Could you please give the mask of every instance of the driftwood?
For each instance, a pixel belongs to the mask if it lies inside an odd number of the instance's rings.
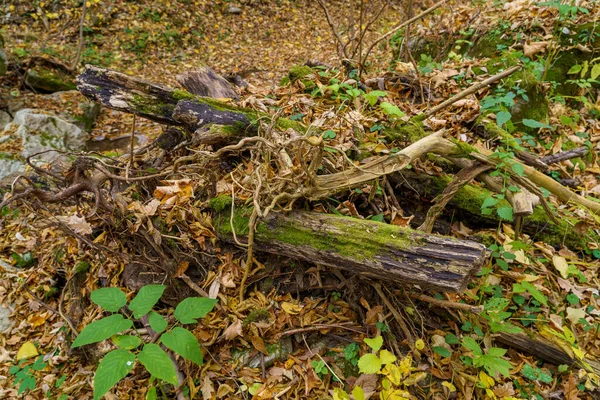
[[[369,277],[385,281],[417,285],[421,287],[445,291],[463,291],[487,258],[486,247],[476,242],[418,232],[411,229],[378,222],[334,215],[295,211],[288,215],[273,212],[257,223],[253,246],[257,250],[286,256],[319,264],[348,270]],[[248,233],[249,210],[240,209],[235,212],[233,220],[230,212],[223,211],[214,218],[215,228],[221,239],[234,243],[238,241],[244,242]]]

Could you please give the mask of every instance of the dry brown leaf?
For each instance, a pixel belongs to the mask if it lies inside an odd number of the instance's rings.
[[[378,322],[379,322],[379,315],[383,310],[383,306],[379,305],[374,307],[367,311],[366,316],[366,323],[369,324],[374,324]]]
[[[242,321],[238,319],[238,318],[234,316],[234,320],[230,325],[223,333],[223,337],[224,336],[226,340],[231,340],[236,337],[238,336],[242,336]]]
[[[527,57],[531,57],[539,53],[543,53],[546,49],[550,43],[551,42],[545,41],[542,41],[538,42],[534,42],[527,44],[525,44],[523,50],[523,54]]]
[[[507,382],[501,385],[496,385],[493,390],[493,393],[499,398],[510,397],[514,396],[515,393],[512,382]]]
[[[214,392],[215,392],[215,390],[209,375],[208,374],[204,377],[201,388],[202,395],[204,400],[211,400]]]
[[[216,394],[216,397],[220,399],[221,398],[223,398],[228,395],[234,392],[234,389],[230,386],[227,384],[224,383],[219,386],[219,387]]]
[[[564,381],[562,385],[563,389],[563,393],[566,400],[580,400],[578,396],[579,392],[577,386],[578,382],[574,374],[570,374],[568,380]]]

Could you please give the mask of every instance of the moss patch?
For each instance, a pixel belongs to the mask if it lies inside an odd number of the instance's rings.
[[[28,70],[25,81],[26,84],[31,87],[42,91],[51,93],[70,90],[75,90],[76,86],[73,78],[67,74],[52,70],[40,67],[36,67]]]
[[[371,259],[382,253],[385,248],[405,249],[419,243],[414,243],[413,231],[409,229],[372,221],[357,220],[352,218],[327,215],[323,215],[325,224],[340,234],[335,235],[313,230],[307,227],[302,220],[296,220],[293,213],[288,221],[275,223],[271,221],[259,221],[256,227],[255,241],[260,242],[280,242],[296,246],[306,246],[316,250],[339,254],[357,261]],[[233,220],[233,227],[237,235],[247,235],[249,218],[251,213],[251,208],[236,208]],[[213,218],[214,225],[218,234],[224,236],[232,236],[232,229],[229,212],[223,211]]]
[[[213,198],[209,201],[209,203],[210,207],[215,211],[219,213],[231,207],[232,200],[231,196],[230,196],[222,194],[218,196]]]
[[[291,68],[288,74],[288,77],[291,82],[295,82],[295,81],[306,77],[314,73],[311,67],[304,65],[298,65]]]

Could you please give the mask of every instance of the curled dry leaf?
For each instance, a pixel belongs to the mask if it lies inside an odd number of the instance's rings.
[[[85,217],[79,217],[76,215],[72,215],[68,217],[62,216],[57,217],[60,221],[64,223],[72,229],[76,233],[81,235],[92,234],[92,228],[90,224],[86,221]]]
[[[546,49],[550,43],[551,42],[545,41],[542,41],[538,42],[534,42],[527,44],[524,45],[523,54],[527,57],[531,57],[539,53],[542,53],[546,51]]]

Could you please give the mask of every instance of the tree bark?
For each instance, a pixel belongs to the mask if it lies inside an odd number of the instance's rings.
[[[100,68],[88,65],[83,73],[77,77],[77,88],[85,96],[109,108],[124,112],[135,114],[162,124],[177,126],[181,126],[191,133],[199,129],[203,132],[210,126],[220,125],[228,127],[227,134],[220,135],[221,142],[212,137],[213,143],[223,145],[232,143],[244,136],[255,136],[260,118],[272,119],[269,115],[250,109],[245,109],[228,102],[220,101],[212,98],[197,96],[185,90],[179,90],[156,84],[109,69]],[[283,118],[279,118],[276,123],[276,127],[283,130],[290,128],[303,132],[306,128],[296,122]],[[209,87],[210,82],[205,79],[202,84],[208,93],[212,93]]]
[[[253,245],[257,250],[333,267],[345,269],[375,279],[400,283],[418,285],[423,288],[454,292],[464,290],[473,276],[487,259],[486,247],[475,242],[419,232],[409,229],[368,220],[308,212],[296,211],[287,215],[273,212],[257,223]],[[231,224],[231,213],[226,211],[216,214],[213,222],[220,238],[233,243],[237,241],[244,242],[248,233],[248,222],[250,214],[249,209],[237,209]]]
[[[575,365],[580,368],[591,369],[595,374],[600,374],[600,362],[586,358],[580,361],[559,347],[543,337],[530,338],[526,334],[522,333],[517,334],[499,333],[496,339],[520,351],[534,355],[546,361],[555,365],[565,364],[570,366]]]

